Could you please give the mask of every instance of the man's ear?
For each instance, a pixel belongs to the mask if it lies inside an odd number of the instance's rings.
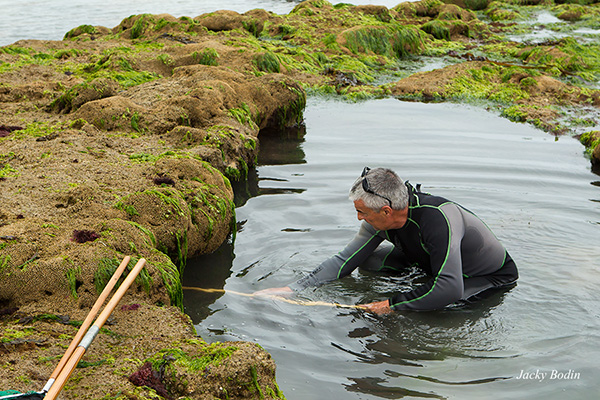
[[[386,205],[382,207],[382,210],[386,216],[390,216],[392,213],[392,208]]]

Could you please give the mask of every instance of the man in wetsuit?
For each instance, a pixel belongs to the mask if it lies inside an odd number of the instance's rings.
[[[290,293],[346,276],[359,267],[379,271],[391,271],[413,266],[420,268],[431,278],[428,282],[410,291],[397,293],[387,300],[362,305],[368,310],[380,314],[402,310],[430,310],[439,309],[460,300],[465,300],[489,289],[508,287],[514,284],[518,277],[517,267],[506,250],[486,225],[474,214],[452,201],[415,190],[408,182],[404,183],[392,170],[380,168],[371,170],[366,166],[362,174],[352,186],[349,197],[354,202],[358,219],[363,221],[358,234],[341,252],[325,261],[307,276],[285,287],[262,290],[255,294],[279,294]],[[383,244],[383,240],[391,242],[392,246]]]

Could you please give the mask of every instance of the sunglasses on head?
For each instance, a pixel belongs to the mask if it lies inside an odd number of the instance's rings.
[[[367,179],[367,174],[369,173],[370,169],[369,167],[364,167],[361,176],[363,178],[362,183],[363,190],[368,193],[375,195],[384,199],[388,201],[388,202],[391,208],[392,207],[392,203],[390,199],[386,197],[375,192],[370,186]]]

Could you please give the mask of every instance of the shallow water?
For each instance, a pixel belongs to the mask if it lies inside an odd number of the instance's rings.
[[[512,291],[466,307],[426,313],[401,313],[380,317],[354,310],[332,307],[311,307],[272,300],[241,297],[231,293],[209,295],[186,289],[183,302],[199,333],[206,341],[243,340],[255,341],[272,354],[277,364],[277,381],[288,399],[390,399],[394,398],[511,399],[595,399],[600,390],[596,377],[600,343],[599,273],[600,193],[599,177],[591,171],[581,145],[574,138],[556,138],[523,124],[516,124],[481,110],[448,104],[408,103],[390,99],[355,104],[311,99],[306,110],[306,132],[305,139],[263,143],[258,170],[248,186],[237,190],[239,230],[234,244],[226,243],[216,254],[189,261],[183,278],[186,286],[209,287],[249,293],[260,289],[286,285],[341,249],[354,234],[359,224],[346,191],[365,166],[388,166],[413,183],[423,183],[423,190],[453,199],[480,215],[507,247],[520,268],[520,282]],[[356,271],[349,277],[300,294],[298,298],[350,304],[382,299],[415,278],[385,277]],[[538,371],[538,380],[517,379],[522,373],[534,375]]]
[[[581,27],[581,25],[586,23],[582,21],[574,23],[562,20],[558,18],[547,10],[543,10],[532,14],[530,19],[520,23],[524,26],[530,25],[530,33],[507,35],[507,39],[517,42],[524,42],[530,44],[536,44],[568,37],[572,37],[580,44],[597,42],[600,36],[600,30],[585,26]]]

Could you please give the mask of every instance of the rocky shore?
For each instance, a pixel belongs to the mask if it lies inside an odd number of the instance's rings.
[[[501,2],[482,0],[443,2],[436,0],[400,3],[397,7],[334,5],[324,0],[309,0],[298,5],[287,16],[256,9],[243,14],[228,11],[178,18],[168,15],[133,15],[114,28],[84,25],[67,32],[63,41],[24,40],[0,48],[0,254],[1,389],[40,390],[103,287],[125,254],[148,260],[147,266],[62,392],[63,399],[223,398],[285,398],[275,383],[275,363],[261,347],[247,343],[206,344],[196,336],[192,324],[182,311],[181,273],[188,257],[214,251],[236,228],[231,180],[245,180],[257,157],[261,135],[283,135],[302,124],[306,96],[338,96],[350,101],[389,96],[416,101],[450,101],[474,104],[517,122],[530,123],[550,134],[580,136],[592,163],[600,163],[600,132],[594,130],[600,110],[598,32],[582,36],[577,30],[598,26],[600,6],[534,0]],[[563,32],[562,38],[534,42],[515,39],[547,27],[525,22],[538,12],[549,12],[559,21],[551,28]]]

